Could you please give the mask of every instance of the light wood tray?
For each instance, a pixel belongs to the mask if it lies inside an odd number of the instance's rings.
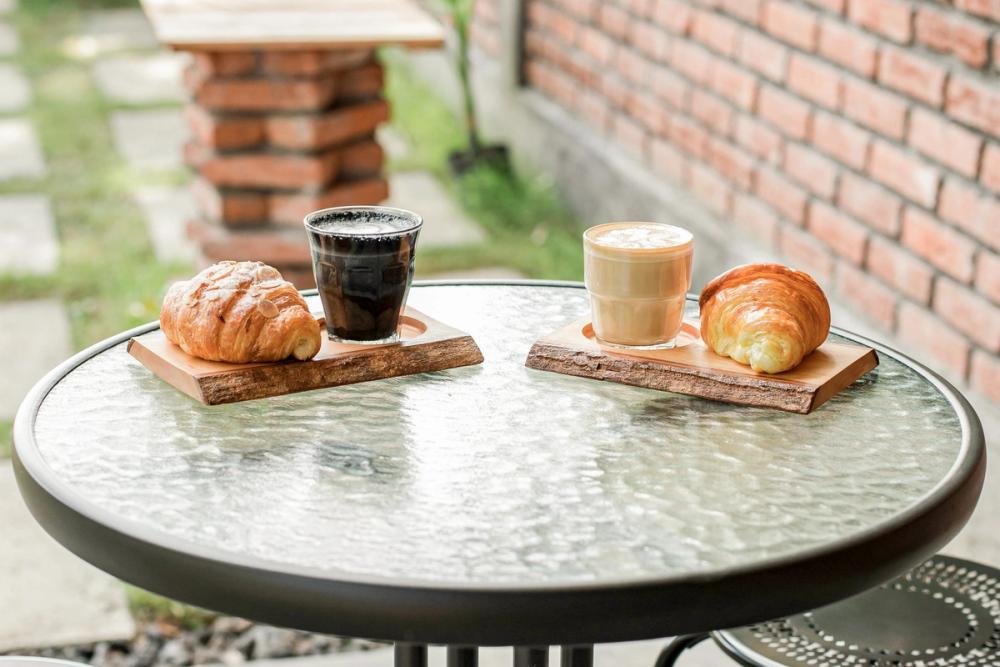
[[[696,324],[685,321],[677,346],[668,350],[626,350],[601,344],[595,339],[589,317],[568,325],[537,341],[530,350],[526,363],[530,368],[697,396],[732,403],[772,408],[801,413],[809,413],[878,364],[877,352],[868,347],[827,341],[803,360],[799,366],[783,373],[771,375],[754,371],[749,367],[714,353],[702,342]]]
[[[401,342],[379,345],[351,345],[330,341],[323,329],[323,344],[318,354],[309,361],[286,360],[281,362],[236,364],[208,361],[187,354],[168,340],[160,329],[131,339],[128,344],[128,352],[156,375],[182,392],[207,405],[213,405],[274,396],[309,390],[477,364],[484,358],[471,336],[435,320],[411,308],[407,308],[401,320]]]

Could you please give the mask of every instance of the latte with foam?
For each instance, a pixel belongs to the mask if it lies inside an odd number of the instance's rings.
[[[690,287],[693,255],[693,238],[690,232],[680,227],[658,223],[634,222],[617,222],[595,226],[584,232],[585,281],[590,297],[594,332],[601,341],[617,345],[651,347],[671,347],[680,331],[686,295]]]

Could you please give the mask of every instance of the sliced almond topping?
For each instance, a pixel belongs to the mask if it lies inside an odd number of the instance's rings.
[[[266,265],[259,265],[256,270],[256,277],[258,281],[274,280],[282,278],[281,277],[280,273],[273,267]]]
[[[257,308],[261,315],[266,318],[275,318],[279,313],[279,309],[272,301],[265,299],[258,302]]]

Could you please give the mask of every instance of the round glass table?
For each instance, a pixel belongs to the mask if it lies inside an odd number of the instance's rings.
[[[395,641],[399,664],[421,664],[421,644],[571,646],[568,664],[588,664],[590,644],[706,631],[761,621],[828,604],[890,579],[934,553],[962,527],[979,497],[985,465],[982,426],[964,398],[936,375],[898,353],[838,330],[833,336],[876,346],[881,365],[809,415],[756,409],[524,368],[532,341],[587,313],[586,293],[578,284],[526,283],[416,284],[410,304],[475,336],[486,359],[476,366],[214,407],[200,405],[153,376],[124,351],[129,336],[155,328],[152,324],[99,343],[54,370],[26,397],[15,422],[15,464],[20,488],[36,519],[71,551],[116,576],[173,598],[260,621],[314,631]],[[538,649],[515,652],[520,665],[538,661]],[[454,648],[454,664],[470,664],[470,648]]]

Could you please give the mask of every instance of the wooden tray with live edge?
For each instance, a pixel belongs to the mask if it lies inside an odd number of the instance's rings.
[[[666,350],[629,350],[603,345],[596,340],[588,317],[568,325],[537,341],[530,350],[526,365],[530,368],[684,394],[715,400],[753,406],[774,408],[805,414],[810,412],[879,364],[874,349],[858,345],[826,341],[795,368],[780,374],[758,373],[749,367],[714,353],[701,341],[697,324],[685,320],[676,348]]]
[[[400,326],[401,340],[397,343],[374,345],[341,344],[329,340],[323,328],[321,349],[315,357],[307,361],[289,360],[277,362],[236,364],[203,360],[187,354],[168,340],[159,329],[131,339],[128,344],[128,352],[156,375],[182,392],[207,405],[223,404],[380,379],[478,364],[484,359],[472,336],[435,320],[412,308],[406,308]]]

